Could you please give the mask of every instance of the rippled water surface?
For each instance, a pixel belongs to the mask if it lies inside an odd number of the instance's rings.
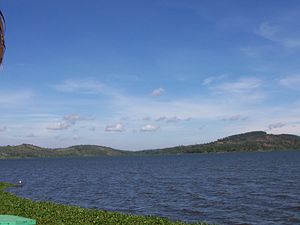
[[[20,179],[25,182],[24,188],[11,188],[10,191],[18,195],[36,200],[47,200],[62,203],[142,215],[154,215],[167,217],[173,220],[181,220],[189,222],[200,221],[223,224],[300,224],[300,152],[242,153],[210,154],[200,154],[169,156],[122,157],[71,158],[51,159],[34,159],[0,160],[0,181],[15,182]]]

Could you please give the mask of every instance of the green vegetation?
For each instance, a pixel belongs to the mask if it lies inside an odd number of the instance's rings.
[[[23,158],[46,157],[67,157],[90,156],[119,156],[123,155],[127,153],[127,151],[116,150],[108,147],[92,145],[83,145],[73,146],[66,148],[60,148],[54,149],[44,148],[28,144],[21,144],[23,145],[11,146],[4,146],[0,147],[0,158]]]
[[[216,141],[210,143],[185,146],[179,146],[170,148],[150,150],[142,151],[138,154],[160,154],[174,154],[197,153],[207,153],[230,152],[244,152],[261,151],[284,150],[300,150],[300,137],[295,135],[284,134],[278,135],[268,134],[262,131],[255,131],[246,133],[235,135],[220,139]]]
[[[85,224],[83,225],[96,224],[111,224],[115,225],[120,224],[144,224],[162,224],[166,225],[177,224],[185,224],[180,222],[173,222],[167,219],[151,216],[142,216],[128,215],[120,213],[103,211],[92,209],[85,209],[74,206],[69,206],[47,202],[37,202],[21,198],[4,191],[7,187],[11,187],[14,185],[0,182],[0,214],[8,214],[26,217],[29,218],[36,219],[38,225],[78,225]],[[205,225],[205,223],[195,223],[199,225]]]
[[[170,148],[139,151],[134,151],[136,152],[118,150],[107,147],[94,145],[80,145],[63,148],[54,149],[44,148],[27,144],[24,144],[16,146],[4,146],[0,147],[0,158],[19,158],[42,157],[62,157],[97,156],[119,156],[142,155],[153,155],[174,154],[197,153],[224,152],[240,152],[259,151],[282,150],[300,150],[300,136],[286,134],[276,135],[268,134],[262,131],[256,131],[230,136],[210,143],[185,146],[178,146]]]

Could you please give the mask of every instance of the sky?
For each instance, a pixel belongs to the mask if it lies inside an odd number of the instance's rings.
[[[93,144],[128,150],[136,150],[205,143],[230,135],[258,130],[274,134],[285,133],[300,135],[300,1],[256,0],[200,0],[88,0],[0,0],[0,7],[6,19],[6,50],[4,63],[0,71],[0,145],[15,145],[26,143],[53,148],[84,144]]]

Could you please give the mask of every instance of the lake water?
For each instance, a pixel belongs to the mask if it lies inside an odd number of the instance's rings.
[[[117,157],[76,158],[0,160],[0,181],[15,182],[22,179],[26,184],[21,188],[11,188],[10,192],[28,198],[36,200],[44,200],[67,204],[77,205],[90,208],[95,208],[141,215],[155,215],[188,222],[203,221],[221,224],[300,224],[300,152],[239,153],[178,155],[174,156]]]

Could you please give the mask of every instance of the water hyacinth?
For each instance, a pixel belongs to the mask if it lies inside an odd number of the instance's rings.
[[[93,209],[86,209],[74,206],[70,206],[48,202],[38,202],[18,197],[4,191],[5,189],[13,186],[11,184],[0,182],[0,214],[7,214],[16,215],[33,219],[35,219],[39,225],[66,225],[108,224],[114,225],[119,224],[127,225],[136,224],[136,225],[140,224],[173,225],[185,224],[181,222],[173,222],[167,219],[153,216],[139,216],[99,210]],[[204,223],[195,223],[199,225],[207,225]]]

